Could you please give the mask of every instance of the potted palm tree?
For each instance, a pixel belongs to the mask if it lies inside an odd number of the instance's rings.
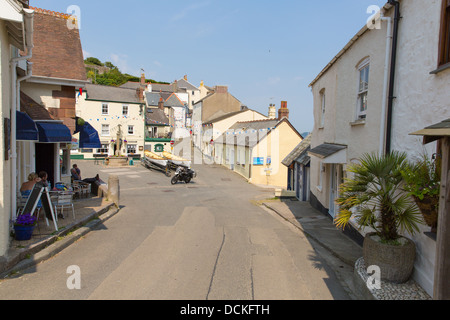
[[[405,153],[394,152],[384,156],[379,156],[375,154],[365,154],[360,160],[360,164],[351,165],[348,170],[353,176],[346,179],[340,188],[340,192],[337,202],[340,207],[340,211],[335,220],[336,227],[345,228],[352,218],[362,228],[371,227],[374,231],[367,234],[364,241],[363,253],[366,266],[377,265],[381,271],[381,279],[396,283],[405,283],[410,277],[413,270],[415,258],[415,243],[400,234],[406,232],[412,235],[419,231],[418,225],[422,223],[420,213],[411,198],[402,188],[404,183],[402,172],[407,164],[407,157]]]

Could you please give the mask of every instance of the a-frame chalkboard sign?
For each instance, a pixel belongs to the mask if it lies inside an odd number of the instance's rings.
[[[43,209],[47,219],[47,225],[48,223],[48,219],[52,220],[54,224],[55,230],[58,231],[56,219],[51,200],[50,195],[48,188],[48,185],[42,182],[40,182],[35,184],[35,186],[31,193],[25,206],[22,212],[27,213],[33,215],[38,205],[40,200],[42,204],[42,209]]]

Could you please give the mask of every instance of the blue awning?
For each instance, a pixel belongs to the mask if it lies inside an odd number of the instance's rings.
[[[16,111],[16,139],[19,141],[38,141],[39,139],[39,135],[38,130],[36,126],[36,123],[25,113],[18,111]]]
[[[69,128],[63,124],[59,123],[37,122],[37,125],[39,133],[39,142],[44,143],[71,143],[72,139],[72,136]]]
[[[87,122],[86,121],[82,127],[77,124],[75,133],[80,133],[79,146],[80,149],[87,149],[100,148],[102,147],[99,136],[98,132]]]

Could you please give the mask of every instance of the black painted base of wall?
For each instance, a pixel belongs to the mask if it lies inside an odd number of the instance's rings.
[[[354,227],[349,224],[342,232],[360,246],[362,247],[363,246],[364,238]],[[323,214],[331,220],[333,220],[333,219],[329,214],[329,209],[322,205],[315,195],[311,192],[310,193],[310,202],[311,206]]]

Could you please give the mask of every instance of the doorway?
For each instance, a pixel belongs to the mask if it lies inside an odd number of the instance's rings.
[[[37,175],[42,171],[46,171],[48,175],[48,179],[53,187],[57,181],[55,181],[56,177],[55,166],[55,144],[47,143],[36,143],[35,153],[36,155],[36,166],[35,166]]]

